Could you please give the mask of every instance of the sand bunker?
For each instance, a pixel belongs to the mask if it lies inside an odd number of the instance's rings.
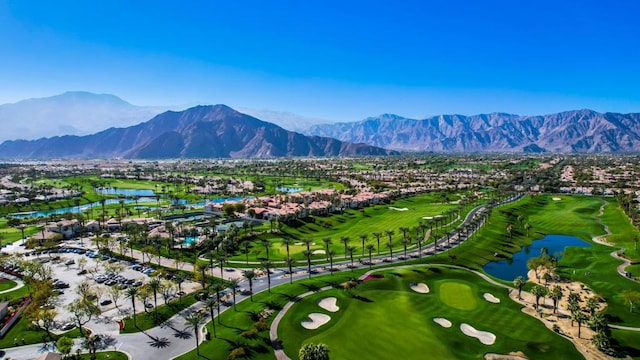
[[[390,210],[402,211],[406,211],[410,209],[406,208],[403,208],[389,207]]]
[[[559,201],[563,199],[557,197],[553,197],[552,200],[555,201]]]
[[[339,307],[337,305],[337,298],[333,297],[322,298],[318,303],[318,307],[319,306],[325,310],[331,312],[335,312],[339,311]]]
[[[488,301],[488,302],[495,303],[500,303],[500,299],[496,297],[492,294],[488,293],[484,293],[483,295],[484,299]]]
[[[326,251],[324,250],[314,250],[313,252],[312,250],[312,255],[316,255],[320,254],[322,255],[326,254]]]
[[[445,328],[450,328],[452,325],[451,321],[448,320],[444,318],[433,318],[433,321]]]
[[[461,331],[468,336],[477,338],[482,344],[487,345],[491,345],[495,343],[496,337],[493,333],[482,331],[477,330],[473,327],[463,322],[460,326]]]
[[[297,242],[293,244],[296,246],[301,246],[305,245],[306,247],[306,244],[302,242]],[[315,242],[313,242],[309,244],[311,245],[309,246],[314,246],[316,245]]]
[[[423,216],[422,219],[429,220],[433,219],[433,216]]]
[[[412,283],[411,285],[410,283],[410,288],[414,291],[420,293],[429,293],[429,287],[424,283],[417,283],[419,284]]]
[[[318,313],[312,313],[308,315],[308,316],[310,320],[305,320],[301,321],[301,324],[304,328],[312,330],[316,329],[323,325],[327,323],[332,319],[329,315]]]

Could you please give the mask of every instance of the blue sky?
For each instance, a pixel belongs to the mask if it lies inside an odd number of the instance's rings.
[[[491,112],[542,114],[581,108],[619,112],[640,112],[640,27],[637,22],[640,6],[638,1],[310,1],[48,1],[0,0],[0,103],[14,102],[25,98],[49,96],[73,89],[115,94],[136,105],[167,105],[224,103],[231,106],[270,109],[341,121],[353,121],[386,112],[415,117],[447,113],[471,114]]]

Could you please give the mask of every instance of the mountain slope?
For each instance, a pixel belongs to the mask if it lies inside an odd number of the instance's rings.
[[[588,153],[611,152],[629,152],[640,151],[640,114],[599,113],[589,110],[579,110],[541,116],[522,116],[500,113],[484,114],[471,116],[455,115],[442,115],[420,120],[404,118],[399,116],[387,114],[357,122],[316,125],[310,128],[305,134],[330,137],[349,142],[360,142],[391,149],[411,151],[464,152],[499,151],[516,152],[573,152]]]
[[[49,97],[24,100],[16,103],[0,105],[0,121],[3,125],[3,130],[0,134],[0,141],[10,139],[32,139],[67,134],[81,135],[88,134],[114,126],[119,127],[127,126],[147,120],[168,109],[164,107],[145,107],[133,105],[113,95],[105,94],[97,94],[75,91]]]
[[[179,112],[167,111],[146,122],[126,128],[112,128],[95,134],[84,136],[65,136],[34,140],[6,141],[0,145],[0,156],[4,158],[24,158],[37,159],[60,158],[91,158],[114,157],[137,158],[176,158],[229,157],[238,158],[255,157],[318,156],[384,155],[393,153],[380,148],[362,144],[350,144],[322,137],[308,137],[298,133],[287,131],[275,125],[238,112],[224,105],[199,106]]]

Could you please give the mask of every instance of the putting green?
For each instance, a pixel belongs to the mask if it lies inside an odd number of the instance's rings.
[[[284,316],[278,327],[278,337],[282,342],[284,351],[292,358],[296,358],[298,349],[306,342],[328,344],[333,359],[385,359],[389,358],[424,359],[427,354],[430,359],[477,359],[489,352],[504,354],[514,351],[522,351],[530,359],[546,359],[552,353],[554,358],[577,359],[583,358],[570,342],[549,330],[539,321],[521,312],[521,305],[507,299],[498,305],[482,300],[482,295],[486,292],[506,297],[507,290],[487,283],[476,275],[464,270],[441,268],[414,267],[380,272],[385,278],[363,282],[349,292],[337,288],[312,294],[295,303]],[[476,338],[465,335],[460,329],[461,323],[466,323],[478,330],[493,333],[496,337],[494,345],[484,345]],[[320,328],[312,330],[302,328],[301,323],[311,313],[324,313],[331,316],[331,320]],[[341,309],[337,313],[328,313],[318,306],[318,300],[331,296],[336,297]],[[438,293],[418,294],[410,289],[409,284],[422,282],[433,285],[437,292],[445,294],[443,299]],[[452,322],[451,328],[444,328],[432,320],[437,317],[444,318]]]
[[[452,281],[448,281],[440,284],[438,293],[441,301],[445,304],[454,308],[462,310],[473,310],[477,308],[478,303],[476,299],[476,295],[472,293],[471,287],[463,283]]]

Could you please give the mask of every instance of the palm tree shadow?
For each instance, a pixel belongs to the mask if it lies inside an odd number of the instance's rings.
[[[375,301],[357,294],[356,294],[352,296],[353,298],[363,302],[371,303]]]
[[[170,346],[171,342],[166,338],[156,338],[152,337],[150,338],[153,340],[148,342],[150,346],[157,348],[165,348]]]
[[[181,339],[188,339],[192,338],[192,333],[186,329],[181,330],[173,329],[174,331],[174,337]]]

